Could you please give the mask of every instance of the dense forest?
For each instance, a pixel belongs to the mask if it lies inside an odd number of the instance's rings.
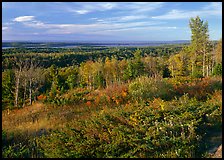
[[[23,157],[29,158],[52,157],[63,158],[67,157],[74,158],[84,158],[88,157],[95,158],[105,157],[166,158],[170,157],[183,158],[209,157],[208,149],[214,146],[208,139],[215,132],[221,132],[222,120],[222,39],[216,42],[210,41],[208,31],[208,23],[197,17],[191,18],[189,24],[192,35],[190,44],[179,44],[145,47],[98,47],[84,46],[73,48],[14,48],[2,49],[2,114],[3,118],[2,131],[2,157],[6,158]]]

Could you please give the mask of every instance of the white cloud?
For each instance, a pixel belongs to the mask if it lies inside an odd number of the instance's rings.
[[[151,17],[154,19],[163,19],[167,20],[178,19],[188,19],[192,17],[201,16],[207,17],[208,16],[221,16],[222,14],[222,7],[219,2],[213,2],[199,10],[188,11],[186,10],[176,10],[174,9],[167,13],[163,15]]]
[[[172,10],[166,14],[159,16],[154,16],[151,18],[156,19],[178,19],[189,18],[189,16],[193,16],[194,14],[192,11],[190,14],[186,12],[179,10]]]
[[[166,23],[164,22],[154,22],[150,21],[144,22],[145,21],[138,22],[128,21],[131,20],[143,18],[145,17],[141,16],[125,16],[121,17],[117,17],[111,18],[118,21],[111,21],[107,20],[96,19],[97,23],[81,24],[51,24],[39,21],[34,19],[30,21],[19,21],[19,22],[28,27],[30,27],[38,29],[44,29],[43,31],[44,33],[53,34],[68,34],[81,33],[86,34],[100,32],[104,30],[125,30],[128,28],[136,28],[140,28],[158,25],[159,24]],[[116,19],[122,19],[125,21],[119,21]]]
[[[34,18],[34,16],[19,16],[21,17],[17,17],[12,20],[16,22],[21,22],[32,21]]]
[[[120,20],[123,21],[127,21],[134,20],[143,19],[147,17],[148,16],[142,15],[138,15],[136,16],[126,16],[120,17]]]
[[[13,25],[15,23],[13,22],[5,22],[7,23],[3,23],[3,25]]]
[[[120,5],[120,9],[125,10],[131,11],[133,13],[144,13],[146,12],[155,10],[159,8],[164,7],[162,6],[166,3],[164,2],[130,2],[126,3],[128,2],[124,2],[120,4],[123,4],[121,5]]]
[[[2,31],[4,31],[8,29],[10,27],[2,27]]]
[[[106,10],[109,10],[115,8],[117,5],[117,3],[112,3],[106,2],[108,3],[101,3],[100,6]]]
[[[113,9],[117,6],[117,3],[105,2],[89,2],[81,3],[73,2],[75,3],[70,3],[68,6],[67,3],[65,3],[59,7],[63,8],[66,12],[70,12],[78,14],[85,14],[93,12],[105,11]]]
[[[157,9],[163,6],[164,2],[94,2],[76,3],[74,1],[74,3],[67,5],[67,3],[60,6],[67,12],[70,12],[78,14],[85,14],[93,12],[101,12],[105,11],[118,9],[116,11],[130,13],[143,13]]]
[[[91,19],[96,21],[97,22],[107,24],[111,24],[120,23],[124,24],[124,22],[129,23],[132,21],[138,20],[142,20],[150,17],[146,16],[147,15],[137,15],[135,16],[124,16],[114,17],[101,19],[97,18],[91,18]],[[143,23],[145,23],[144,21]]]
[[[210,3],[204,7],[203,8],[203,9],[208,10],[209,9],[213,9],[220,10],[222,7],[222,2],[212,2]]]
[[[178,28],[174,26],[175,27],[171,26],[173,27],[167,26],[141,26],[139,27],[134,27],[126,28],[114,29],[110,29],[98,31],[92,32],[87,34],[94,34],[109,35],[114,35],[115,32],[120,32],[125,33],[123,32],[130,33],[130,31],[132,32],[141,31],[146,32],[144,31],[149,31],[164,30],[173,30]]]
[[[78,11],[73,11],[79,14],[86,14],[90,12],[91,11],[85,10],[76,10]]]

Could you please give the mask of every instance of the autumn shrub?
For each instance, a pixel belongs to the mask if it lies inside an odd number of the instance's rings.
[[[173,86],[165,81],[164,79],[158,78],[157,79],[148,77],[140,77],[138,78],[137,78],[129,84],[129,90],[128,90],[132,97],[132,98],[137,100],[144,99],[142,100],[157,98],[159,97],[167,100],[172,98],[173,94]]]
[[[59,130],[51,132],[51,134],[42,136],[38,141],[41,149],[45,157],[76,158],[159,158],[191,158],[200,157],[203,151],[199,147],[203,140],[203,138],[207,131],[211,126],[215,126],[221,129],[221,125],[217,126],[216,119],[221,119],[221,113],[219,109],[221,103],[212,104],[208,102],[200,102],[194,98],[190,98],[186,95],[185,95],[178,99],[170,101],[165,101],[159,98],[153,100],[147,105],[139,104],[131,104],[128,106],[113,108],[105,108],[90,116],[89,119],[77,121],[75,126],[80,126],[78,127],[69,127]]]
[[[41,94],[42,95],[37,96],[37,100],[42,101],[44,101],[47,97],[45,95]]]
[[[169,78],[165,78],[167,82],[173,85],[174,86],[178,86],[178,85],[190,83],[198,80],[199,79],[188,76],[175,76],[177,77]]]
[[[176,86],[174,88],[177,96],[181,96],[185,94],[187,94],[191,97],[195,97],[200,100],[206,100],[208,96],[208,95],[213,93],[217,90],[222,90],[222,79],[217,77],[208,77],[199,80],[195,80],[189,83],[183,83]]]
[[[126,103],[127,102],[129,98],[128,94],[128,90],[127,86],[128,85],[115,83],[110,85],[107,88],[93,91],[83,97],[90,101],[94,102],[95,105],[102,105],[117,104],[117,105]]]
[[[90,92],[89,90],[80,88],[76,88],[78,89],[73,90],[69,93],[59,95],[52,97],[47,97],[45,100],[46,103],[48,103],[59,106],[64,105],[69,105],[78,104],[84,102],[84,104],[87,100],[83,97],[86,95]]]

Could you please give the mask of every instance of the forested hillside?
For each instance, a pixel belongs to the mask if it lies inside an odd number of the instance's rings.
[[[44,158],[99,158],[103,157],[112,158],[116,157],[153,158],[195,158],[210,157],[208,150],[216,145],[209,142],[210,135],[215,132],[221,132],[222,120],[222,38],[217,43],[209,40],[208,23],[197,17],[191,19],[189,24],[192,35],[190,44],[182,44],[147,47],[91,47],[87,46],[72,48],[10,48],[2,50],[2,147],[2,157],[7,158]]]

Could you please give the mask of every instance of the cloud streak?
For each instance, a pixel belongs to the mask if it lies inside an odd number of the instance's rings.
[[[120,17],[120,21],[118,21],[119,17],[112,18],[112,20],[103,20],[99,21],[99,19],[93,18],[98,22],[86,24],[62,24],[46,23],[36,20],[33,16],[32,20],[27,21],[29,20],[23,21],[25,20],[19,20],[18,22],[22,23],[24,26],[39,29],[45,29],[45,32],[49,34],[67,34],[84,33],[82,34],[88,33],[90,34],[99,33],[103,31],[113,31],[132,30],[140,29],[145,27],[154,26],[156,27],[150,29],[161,28],[158,25],[164,24],[164,22],[143,21],[138,22],[130,21],[137,19],[144,18],[146,17],[130,16],[125,16],[121,18]]]
[[[116,8],[117,4],[118,3],[104,2],[99,2],[101,3],[93,2],[86,2],[84,3],[74,3],[67,5],[67,3],[66,3],[61,6],[66,12],[70,12],[78,14],[86,14],[94,12],[96,12],[101,11],[99,12],[111,10],[115,8]]]
[[[97,21],[95,22],[106,23],[118,23],[127,22],[139,20],[144,20],[142,19],[148,20],[149,18],[148,16],[144,15],[138,15],[134,16],[136,15],[132,16],[133,15],[129,16],[131,15],[127,16],[122,16],[107,18],[102,19],[98,18],[92,18],[90,19]]]
[[[2,27],[2,31],[4,31],[8,29],[10,27]]]
[[[187,11],[185,10],[176,10],[174,9],[167,13],[163,15],[158,16],[154,16],[151,18],[155,19],[164,20],[183,19],[188,19],[192,17],[201,16],[221,16],[222,14],[222,4],[218,2],[213,2],[211,3],[200,10]]]
[[[101,38],[102,37],[110,39],[112,37],[124,37],[133,35],[147,37],[155,37],[159,36],[167,38],[168,34],[178,35],[188,27],[188,19],[192,17],[199,16],[206,19],[208,18],[211,29],[216,30],[220,30],[220,23],[222,12],[222,3],[217,2],[205,3],[188,3],[184,2],[178,3],[154,2],[74,2],[70,3],[64,2],[42,3],[17,3],[4,3],[3,10],[3,15],[2,28],[3,34],[8,35],[19,35],[19,33],[23,33],[27,35],[43,35],[43,37],[52,36],[70,37],[79,35],[88,38],[92,36]],[[166,35],[160,34],[163,30],[168,31]],[[210,17],[215,19],[210,22]]]
[[[21,17],[17,17],[12,20],[16,22],[21,22],[32,21],[34,18],[34,16],[19,16]]]
[[[95,12],[103,12],[113,10],[117,12],[132,13],[140,13],[142,14],[151,11],[155,10],[162,7],[165,3],[163,2],[91,2],[79,3],[75,2],[67,4],[69,3],[58,4],[56,5],[60,5],[60,9],[62,9],[62,7],[65,12],[69,12],[77,14],[89,14]]]
[[[78,11],[73,11],[79,14],[86,14],[90,12],[91,11],[85,10],[76,10]]]

